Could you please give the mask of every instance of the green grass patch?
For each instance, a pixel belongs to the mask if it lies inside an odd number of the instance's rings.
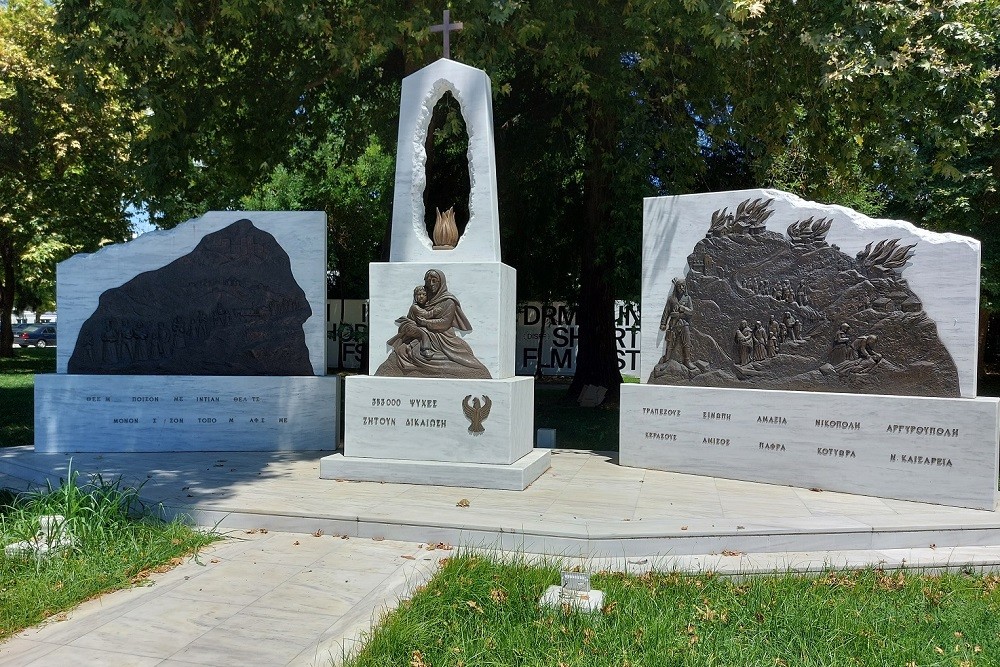
[[[56,350],[52,348],[15,348],[15,358],[0,358],[0,403],[3,407],[3,419],[0,419],[0,447],[33,445],[34,375],[44,373],[54,373],[56,364]]]
[[[568,384],[541,383],[535,382],[535,428],[552,428],[557,430],[557,447],[565,449],[572,449],[610,451],[618,451],[619,425],[619,412],[618,405],[604,405],[593,408],[581,408],[577,402],[566,397]]]
[[[166,570],[180,563],[182,558],[217,539],[217,535],[194,530],[179,521],[165,522],[156,518],[153,511],[140,506],[137,489],[97,478],[81,486],[70,483],[43,491],[14,495],[7,492],[0,493],[0,539],[4,545],[32,538],[39,529],[39,517],[46,515],[63,515],[67,529],[74,539],[73,544],[46,556],[24,555],[8,556],[0,550],[0,640],[102,593],[129,587],[144,581],[150,573]]]
[[[423,589],[386,617],[363,650],[346,664],[350,667],[524,665],[607,667],[669,665],[785,666],[790,665],[996,665],[1000,659],[1000,575],[932,575],[876,570],[800,575],[756,576],[737,580],[719,576],[658,573],[637,576],[603,573],[593,576],[592,584],[605,592],[605,613],[589,615],[571,610],[540,610],[537,603],[546,587],[560,581],[556,567],[532,567],[465,555],[451,559]]]

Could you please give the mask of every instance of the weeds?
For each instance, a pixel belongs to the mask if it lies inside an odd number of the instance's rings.
[[[540,609],[537,602],[548,585],[559,582],[558,569],[461,554],[449,560],[425,587],[385,618],[364,649],[346,664],[353,667],[423,664],[435,667],[489,665],[632,666],[645,665],[966,665],[991,665],[1000,663],[1000,590],[993,575],[942,574],[936,575],[874,569],[807,576],[789,574],[731,579],[710,574],[652,573],[636,576],[613,573],[595,573],[592,584],[606,593],[602,614]]]
[[[139,500],[139,489],[122,485],[120,480],[109,481],[97,476],[85,484],[79,484],[75,471],[60,486],[23,494],[0,497],[0,537],[4,545],[32,538],[38,530],[40,516],[61,515],[72,542],[69,546],[39,557],[30,554],[10,556],[0,553],[0,639],[102,593],[128,587],[142,582],[149,574],[178,564],[181,558],[214,541],[215,535],[196,531],[178,521],[165,522]]]

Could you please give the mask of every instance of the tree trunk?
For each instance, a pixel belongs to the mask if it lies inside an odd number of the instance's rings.
[[[591,119],[588,124],[591,151],[584,175],[584,216],[581,237],[583,245],[581,254],[580,291],[577,310],[578,344],[575,375],[568,392],[571,398],[578,398],[585,384],[607,388],[605,401],[617,403],[623,379],[619,370],[614,315],[614,296],[611,278],[614,274],[614,268],[600,241],[609,218],[609,206],[612,177],[605,167],[603,157],[613,151],[614,137],[612,121],[591,110]]]
[[[0,274],[0,358],[10,358],[14,357],[13,344],[13,335],[11,319],[15,293],[15,274],[13,249],[8,242],[0,246],[0,266],[2,270]]]

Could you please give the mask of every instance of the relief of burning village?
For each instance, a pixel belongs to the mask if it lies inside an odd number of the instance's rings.
[[[784,234],[766,229],[766,221],[773,215],[772,200],[748,199],[731,212],[726,208],[714,211],[706,236],[697,243],[688,258],[687,276],[674,278],[659,324],[664,340],[662,356],[647,380],[651,384],[959,397],[958,371],[951,355],[939,339],[935,322],[924,312],[921,301],[901,274],[920,248],[891,238],[874,240],[852,257],[826,241],[834,219],[812,217],[791,223]]]

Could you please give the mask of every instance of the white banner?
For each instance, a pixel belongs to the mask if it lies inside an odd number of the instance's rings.
[[[335,370],[355,370],[361,368],[363,356],[367,353],[369,310],[368,300],[327,300],[327,368]]]
[[[543,375],[573,375],[575,371],[578,331],[575,320],[575,312],[568,306],[562,303],[546,304],[529,302],[518,305],[517,322],[517,347],[515,365],[517,375],[533,375],[540,360]],[[638,303],[617,300],[614,311],[618,352],[618,366],[623,375],[639,376],[639,347],[640,315]]]

